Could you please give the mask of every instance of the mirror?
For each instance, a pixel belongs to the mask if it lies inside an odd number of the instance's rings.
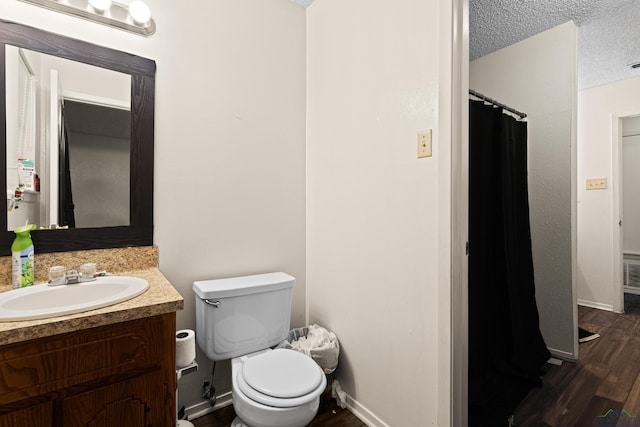
[[[27,223],[36,224],[40,229],[83,228],[129,225],[129,207],[131,84],[130,75],[6,44],[7,156],[7,220],[9,232]]]
[[[43,147],[33,148],[45,139],[42,127],[47,121],[35,114],[36,118],[21,113],[33,109],[32,102],[7,102],[16,92],[29,93],[21,88],[29,86],[30,76],[36,73],[29,63],[16,68],[18,77],[12,76],[7,63],[17,57],[11,51],[22,51],[24,57],[34,54],[43,54],[70,61],[80,67],[93,66],[100,73],[111,73],[124,77],[129,87],[123,91],[128,92],[129,106],[122,99],[108,106],[111,110],[100,110],[111,102],[103,102],[106,97],[98,95],[84,96],[89,92],[83,89],[67,90],[65,105],[67,129],[51,121],[49,133],[87,132],[86,125],[89,121],[85,115],[96,109],[105,117],[128,117],[130,129],[122,135],[123,124],[117,126],[121,134],[108,136],[123,140],[111,166],[103,168],[107,178],[100,183],[93,182],[93,192],[107,196],[111,191],[120,198],[106,203],[111,207],[118,205],[113,218],[103,217],[105,210],[95,198],[86,205],[94,209],[79,219],[83,207],[75,206],[75,228],[50,230],[35,230],[32,234],[37,253],[147,245],[153,245],[153,143],[155,62],[141,57],[57,35],[19,24],[0,20],[0,85],[2,92],[0,111],[3,146],[0,150],[4,165],[12,165],[21,156],[18,151],[32,149],[36,173],[44,169],[44,176],[40,177],[40,191],[27,191],[24,197],[49,199],[45,202],[38,201],[31,204],[42,206],[40,224],[61,224],[60,218],[50,212],[64,212],[60,205],[64,205],[61,198],[50,196],[49,188],[64,188],[65,168],[76,170],[68,175],[73,188],[80,189],[92,172],[98,175],[97,168],[87,167],[86,161],[74,159],[73,148],[67,152],[68,144],[60,144],[62,150],[47,152]],[[8,196],[14,190],[20,164],[14,171],[7,169],[1,176]],[[10,255],[10,246],[15,236],[12,231],[0,231],[0,253]],[[89,144],[103,151],[98,156],[104,160],[106,146],[94,138]],[[0,224],[0,230],[12,229],[9,211]],[[49,157],[66,160],[53,166]],[[85,173],[84,178],[74,180],[73,173]],[[113,189],[118,179],[125,182],[118,189]],[[15,89],[11,81],[26,82]],[[72,115],[83,114],[81,118],[74,120]],[[79,195],[73,201],[74,206],[81,199]],[[6,142],[20,140],[14,146]],[[62,183],[52,183],[57,176]],[[82,92],[83,96],[67,96]],[[28,170],[31,165],[26,163],[23,169]],[[15,112],[11,105],[18,105]],[[77,148],[75,153],[85,150]],[[57,173],[49,173],[57,168]]]

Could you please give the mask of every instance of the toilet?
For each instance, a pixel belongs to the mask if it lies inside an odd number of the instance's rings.
[[[232,401],[237,418],[232,422],[232,427],[301,427],[306,425],[315,417],[319,406],[320,396],[326,387],[326,378],[321,368],[309,357],[294,350],[272,349],[286,338],[290,328],[290,320],[292,295],[295,278],[285,273],[278,272],[256,275],[194,282],[193,287],[196,297],[196,339],[199,347],[211,360],[216,361],[231,359],[232,375]]]

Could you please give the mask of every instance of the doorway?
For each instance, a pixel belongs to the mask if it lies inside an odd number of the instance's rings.
[[[619,119],[618,133],[613,140],[618,142],[618,166],[616,174],[620,184],[617,189],[619,212],[618,232],[619,238],[619,253],[617,264],[614,268],[617,272],[621,311],[640,310],[637,303],[640,293],[640,190],[640,172],[636,166],[640,160],[640,116],[627,116]]]
[[[61,169],[60,173],[61,197],[65,192],[61,190],[65,174],[73,187],[72,210],[76,228],[83,228],[113,226],[128,226],[130,222],[130,154],[131,115],[129,110],[120,108],[75,100],[65,99],[64,108],[66,162],[60,161]]]

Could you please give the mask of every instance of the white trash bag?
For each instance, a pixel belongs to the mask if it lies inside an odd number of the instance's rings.
[[[279,344],[277,348],[283,348],[292,349],[305,354],[313,359],[322,369],[326,375],[332,374],[338,365],[339,351],[339,343],[336,335],[332,332],[320,326],[314,324],[307,327],[297,328],[290,331],[286,340]]]

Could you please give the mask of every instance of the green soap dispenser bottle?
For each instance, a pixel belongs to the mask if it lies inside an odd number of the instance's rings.
[[[34,246],[29,233],[36,228],[36,224],[27,224],[27,225],[15,228],[14,231],[16,237],[11,246],[12,256],[12,284],[14,289],[22,287],[31,286],[34,284]]]

